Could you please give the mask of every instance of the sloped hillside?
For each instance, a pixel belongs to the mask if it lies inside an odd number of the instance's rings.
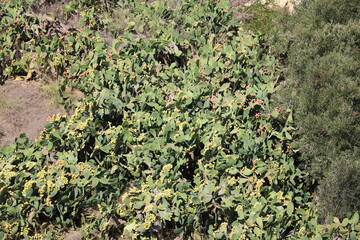
[[[0,239],[60,239],[69,229],[76,229],[84,239],[317,239],[336,237],[357,238],[359,228],[359,215],[355,214],[341,221],[337,218],[325,225],[317,224],[318,215],[305,184],[307,173],[300,166],[292,111],[270,104],[272,97],[278,90],[276,83],[281,71],[276,58],[271,54],[260,36],[244,29],[233,13],[228,1],[125,1],[65,1],[63,19],[42,19],[34,13],[36,5],[20,1],[5,1],[0,4],[2,81],[17,77],[33,82],[40,76],[55,79],[65,107],[74,110],[71,115],[55,115],[47,122],[41,135],[34,143],[22,134],[12,145],[0,147]],[[60,31],[56,28],[76,16],[82,21],[83,28]],[[74,106],[67,93],[74,89],[85,95]],[[51,0],[43,3],[51,6]]]

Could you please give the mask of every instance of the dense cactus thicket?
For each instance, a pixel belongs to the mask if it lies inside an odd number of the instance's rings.
[[[0,239],[55,239],[64,235],[67,230],[74,229],[80,232],[83,239],[330,239],[335,237],[357,239],[360,230],[359,213],[343,218],[330,218],[324,226],[318,223],[318,213],[312,201],[314,194],[308,190],[306,170],[300,160],[292,110],[269,104],[279,90],[278,85],[281,68],[259,35],[243,29],[227,1],[200,1],[196,0],[176,1],[63,1],[64,11],[48,12],[49,16],[40,15],[41,9],[50,9],[57,1],[25,1],[4,1],[0,2],[0,30],[1,81],[34,81],[52,79],[58,82],[59,95],[72,114],[52,116],[35,143],[22,134],[12,145],[0,147]],[[357,182],[354,174],[358,169],[355,147],[357,138],[356,83],[357,26],[355,20],[346,22],[352,29],[330,24],[303,35],[286,32],[288,39],[289,85],[298,91],[293,99],[296,117],[302,138],[302,157],[311,163],[312,171],[322,173],[325,183],[318,195],[338,194],[339,190]],[[75,102],[66,95],[72,88],[83,92],[85,97]],[[357,197],[355,188],[348,197],[337,198],[340,203]],[[301,25],[294,14],[294,30],[312,26]],[[73,18],[79,18],[79,28],[67,26]],[[350,169],[339,163],[340,157],[355,166]],[[338,212],[351,210],[356,207],[332,208]],[[323,38],[319,31],[326,31],[331,38]],[[324,171],[319,171],[316,163],[323,164]],[[343,37],[348,31],[352,32],[346,41]],[[338,46],[331,47],[332,41],[338,41]],[[342,170],[338,172],[331,170],[337,166]],[[311,86],[319,88],[315,95]],[[319,143],[324,135],[324,147]],[[335,84],[341,78],[343,85]],[[338,154],[332,160],[330,153]],[[328,126],[322,125],[319,116]],[[314,136],[306,135],[313,130]],[[327,42],[329,47],[321,48]],[[323,205],[333,203],[322,201]],[[333,91],[335,85],[339,91]]]

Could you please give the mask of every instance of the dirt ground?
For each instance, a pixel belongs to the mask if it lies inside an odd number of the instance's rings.
[[[71,231],[70,231],[64,235],[64,240],[80,240],[82,239],[81,234],[79,230],[77,231],[73,231],[75,230]]]
[[[282,8],[286,8],[291,12],[293,12],[294,8],[295,5],[299,4],[300,0],[271,0],[273,1],[265,0],[261,0],[262,3],[270,2],[271,3],[276,4],[274,5]],[[250,5],[256,2],[256,0],[248,0],[246,4],[249,5],[250,3]]]
[[[275,4],[281,7],[284,7],[289,9],[290,13],[293,12],[294,8],[295,5],[299,4],[300,0],[275,0]]]
[[[41,83],[11,80],[7,80],[4,85],[0,85],[0,146],[12,144],[18,135],[23,132],[32,140],[36,139],[46,123],[47,117],[57,113],[66,114],[66,111],[60,106],[51,102],[52,96],[42,89],[40,84]]]

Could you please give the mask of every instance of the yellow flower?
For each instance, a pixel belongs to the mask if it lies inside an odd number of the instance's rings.
[[[22,192],[23,195],[26,196],[26,192],[30,189],[32,188],[32,186],[35,182],[34,180],[30,180],[28,181],[24,184],[24,188]]]
[[[144,209],[145,212],[149,212],[153,210],[154,206],[152,204],[148,204],[150,205],[147,205]]]

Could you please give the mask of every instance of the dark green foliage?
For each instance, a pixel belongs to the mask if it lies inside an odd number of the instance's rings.
[[[320,187],[318,192],[318,196],[320,200],[319,205],[321,206],[319,214],[324,218],[325,218],[328,212],[326,209],[331,209],[331,213],[335,216],[343,218],[346,217],[346,213],[360,210],[360,187],[359,183],[360,177],[360,173],[359,150],[352,152],[345,152],[337,157],[338,161],[334,162],[330,170],[326,174],[324,180],[320,182]]]
[[[349,174],[360,159],[359,152],[354,150],[360,145],[360,37],[360,25],[359,2],[355,0],[340,1],[336,0],[313,0],[306,1],[298,7],[296,13],[292,16],[285,16],[279,20],[279,26],[273,40],[276,46],[274,49],[285,56],[284,60],[287,70],[285,76],[286,80],[282,84],[281,98],[285,105],[294,107],[294,115],[298,126],[300,130],[302,159],[307,163],[314,178],[320,180],[319,191],[319,209],[323,213],[331,212],[340,216],[345,216],[348,210],[360,210],[358,205],[353,205],[353,199],[344,197],[350,192],[358,196],[360,191],[355,184],[343,184],[346,177],[337,172],[340,165],[342,169],[348,168]],[[327,191],[333,187],[342,195],[341,202],[342,208],[333,207],[334,202],[332,193]],[[344,161],[351,164],[343,165]],[[350,154],[343,154],[344,150]]]
[[[344,24],[349,21],[355,19],[359,19],[360,11],[360,6],[359,1],[355,0],[303,0],[303,5],[297,8],[298,13],[297,17],[301,15],[301,19],[297,18],[298,22],[308,23],[310,27],[318,28],[326,24]]]

